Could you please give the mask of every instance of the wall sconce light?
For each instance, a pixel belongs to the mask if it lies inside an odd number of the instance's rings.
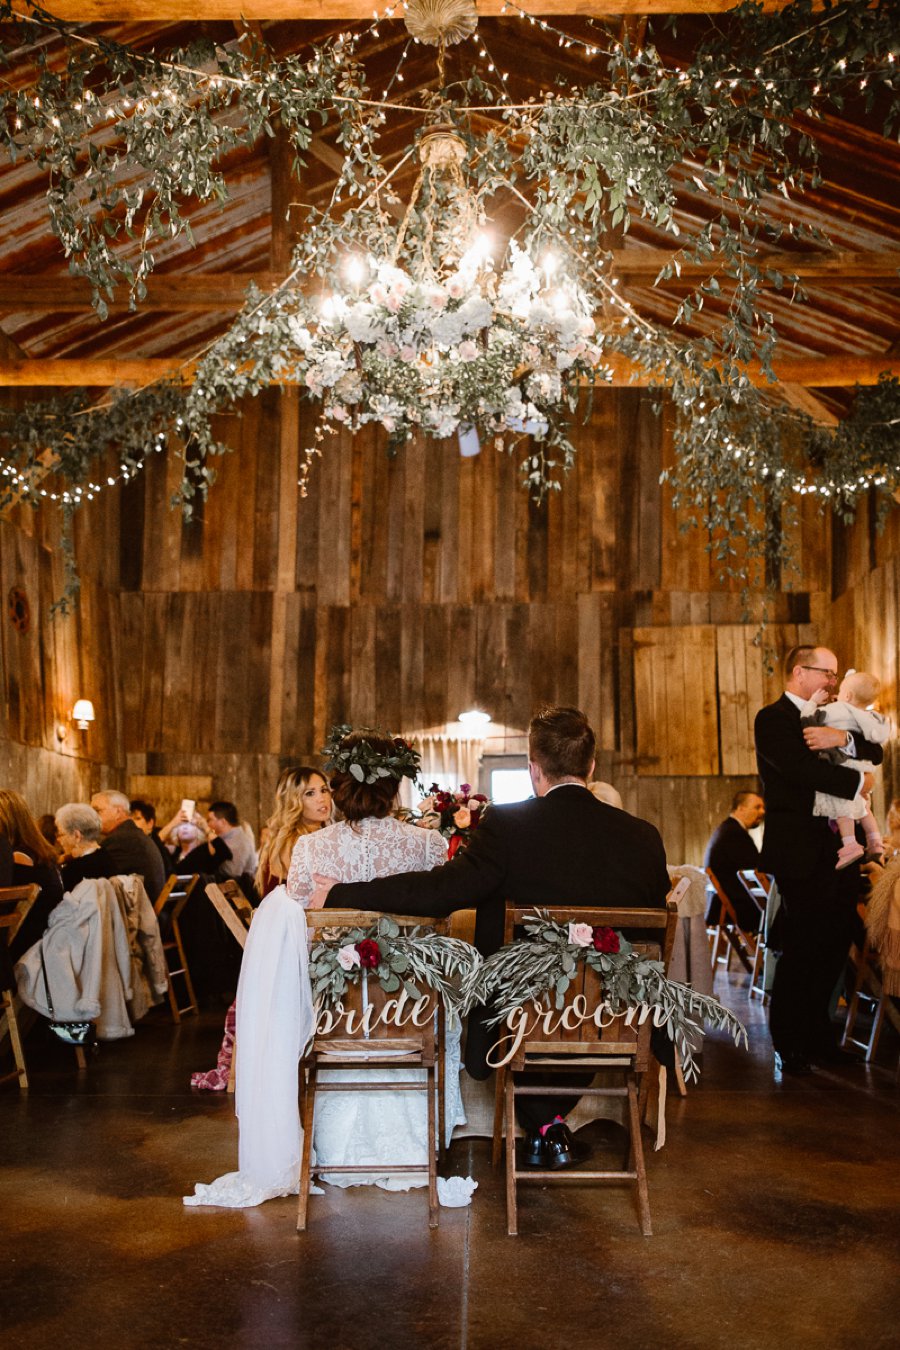
[[[89,729],[90,723],[95,720],[95,715],[93,705],[91,701],[86,699],[79,699],[76,702],[72,711],[71,718],[80,730],[85,731]]]
[[[461,712],[458,716],[458,721],[467,728],[470,732],[476,732],[490,724],[491,718],[489,714],[483,711],[476,709],[472,709],[467,711]]]

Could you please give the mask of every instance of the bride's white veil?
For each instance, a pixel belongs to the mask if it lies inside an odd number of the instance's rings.
[[[298,1063],[315,1025],[308,970],[308,951],[305,909],[280,885],[263,901],[252,921],[242,963],[236,1007],[236,1110],[239,1120],[239,1172],[224,1175],[210,1185],[197,1184],[195,1195],[183,1198],[188,1205],[254,1206],[274,1196],[298,1191],[301,1137],[298,1103]]]

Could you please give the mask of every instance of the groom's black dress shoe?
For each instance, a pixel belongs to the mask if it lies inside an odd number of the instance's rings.
[[[812,1072],[810,1063],[803,1054],[796,1052],[791,1052],[783,1054],[776,1052],[775,1057],[775,1069],[783,1075],[795,1077],[809,1076]]]
[[[522,1160],[524,1165],[529,1167],[542,1168],[546,1165],[546,1161],[544,1149],[544,1139],[539,1130],[527,1134],[523,1142]]]
[[[570,1129],[562,1122],[552,1124],[545,1132],[542,1140],[544,1158],[543,1165],[549,1170],[559,1170],[580,1164],[588,1157],[590,1151],[588,1147],[576,1140]]]

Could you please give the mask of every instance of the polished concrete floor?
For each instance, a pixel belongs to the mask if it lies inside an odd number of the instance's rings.
[[[17,1350],[93,1347],[293,1347],[511,1350],[777,1347],[834,1349],[900,1347],[900,1093],[894,1076],[899,1046],[888,1029],[875,1068],[855,1067],[776,1084],[760,1007],[748,1007],[740,981],[733,976],[728,1000],[748,1018],[750,1054],[719,1038],[707,1042],[701,1085],[670,1107],[668,1146],[648,1159],[655,1236],[642,1238],[629,1190],[568,1185],[522,1191],[519,1238],[507,1237],[501,1177],[491,1172],[487,1140],[455,1142],[446,1170],[475,1176],[480,1186],[469,1209],[441,1211],[439,1229],[429,1232],[423,1191],[391,1195],[367,1188],[312,1198],[309,1233],[296,1234],[294,1200],[275,1200],[254,1211],[186,1210],[181,1194],[235,1165],[236,1135],[229,1098],[190,1092],[189,1072],[213,1063],[222,1018],[209,1013],[175,1030],[159,1012],[140,1026],[134,1041],[103,1046],[86,1074],[75,1074],[71,1052],[32,1037],[33,1083],[26,1097],[11,1086],[0,1089],[3,1148],[0,1345]],[[616,1126],[594,1124],[585,1132],[599,1152],[620,1144]]]

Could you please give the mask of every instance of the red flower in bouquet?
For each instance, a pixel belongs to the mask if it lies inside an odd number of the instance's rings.
[[[365,969],[376,969],[381,960],[381,952],[378,942],[373,939],[363,939],[355,945],[359,954],[361,967]]]
[[[484,811],[490,800],[482,793],[472,793],[470,785],[462,784],[458,792],[442,789],[436,784],[432,784],[425,799],[420,804],[423,824],[430,828],[436,828],[448,841],[448,857],[452,858],[460,847],[468,843],[472,832],[480,823]]]
[[[604,954],[617,954],[620,949],[620,941],[619,936],[615,930],[607,926],[595,926],[593,930],[593,944],[594,949]]]

